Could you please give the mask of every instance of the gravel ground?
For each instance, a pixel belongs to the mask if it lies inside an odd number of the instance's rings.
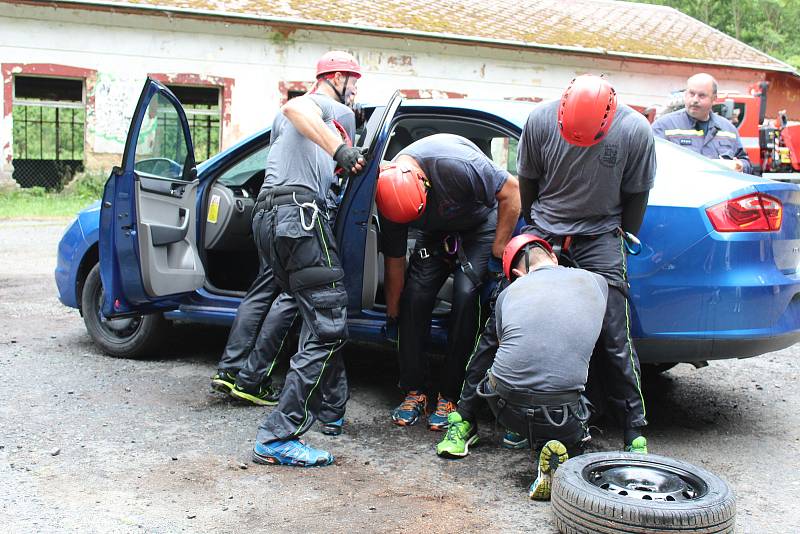
[[[405,430],[388,423],[388,412],[400,399],[394,387],[396,369],[391,354],[349,350],[347,362],[353,390],[344,435],[333,439],[313,430],[306,435],[312,444],[330,448],[338,458],[334,467],[304,470],[254,465],[249,461],[255,430],[266,410],[237,404],[209,390],[208,381],[225,341],[225,330],[180,325],[156,360],[119,360],[102,355],[91,343],[78,312],[59,304],[53,278],[56,246],[66,222],[0,222],[0,368],[5,383],[0,394],[0,508],[4,532],[246,532],[250,531],[349,532],[556,532],[548,504],[528,501],[524,491],[533,474],[527,453],[499,448],[500,433],[489,424],[481,426],[481,443],[466,460],[446,461],[436,458],[433,447],[441,436],[420,426]],[[737,492],[737,532],[798,532],[800,421],[798,413],[798,346],[750,360],[715,362],[699,371],[686,364],[644,382],[649,411],[651,451],[693,462],[725,478]],[[613,428],[595,436],[594,449],[607,450],[620,446],[620,432]]]

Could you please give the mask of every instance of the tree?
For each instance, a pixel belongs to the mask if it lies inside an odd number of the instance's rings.
[[[800,0],[641,0],[647,3],[670,6],[711,26],[757,49],[788,63],[794,67],[800,69],[800,35],[796,28],[800,15]]]

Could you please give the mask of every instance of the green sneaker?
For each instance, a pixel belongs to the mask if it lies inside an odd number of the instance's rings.
[[[529,489],[529,498],[536,500],[550,500],[552,481],[552,477],[554,473],[560,465],[567,461],[569,457],[565,445],[559,441],[555,440],[550,440],[544,446],[540,452],[538,466],[537,477],[531,485]]]
[[[648,454],[647,441],[644,436],[639,436],[633,440],[630,444],[625,446],[625,452],[629,452],[643,454]]]
[[[478,438],[475,425],[462,419],[461,415],[456,411],[448,413],[448,428],[445,437],[437,446],[436,451],[438,456],[450,458],[459,458],[467,456],[469,452],[469,446],[477,442]]]
[[[245,388],[236,383],[229,393],[234,397],[261,406],[270,406],[277,405],[280,397],[280,391],[270,385],[268,386],[259,386],[258,389],[251,389]]]
[[[211,378],[211,388],[219,393],[228,394],[233,390],[235,384],[236,376],[226,371],[218,370]]]

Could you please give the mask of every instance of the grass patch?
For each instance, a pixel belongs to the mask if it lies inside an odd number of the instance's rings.
[[[22,189],[16,188],[0,190],[0,220],[27,219],[57,219],[75,216],[79,211],[101,198],[105,178],[97,175],[86,175],[75,179],[61,191],[48,191],[40,187]]]

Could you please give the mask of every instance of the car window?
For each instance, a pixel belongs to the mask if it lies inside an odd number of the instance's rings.
[[[517,176],[517,157],[518,139],[511,137],[496,137],[491,140],[491,156],[494,163],[511,174]]]
[[[732,115],[729,119],[733,125],[739,128],[745,119],[746,107],[744,103],[734,102],[733,104]],[[712,109],[716,114],[724,115],[725,104],[713,104]]]
[[[266,167],[266,162],[270,147],[267,145],[246,156],[227,170],[219,177],[218,182],[225,186],[232,187],[241,186],[257,173],[263,173]]]
[[[183,174],[183,168],[189,153],[183,130],[176,107],[164,96],[158,92],[150,101],[143,118],[136,142],[134,169],[139,172],[169,179],[180,179]]]

